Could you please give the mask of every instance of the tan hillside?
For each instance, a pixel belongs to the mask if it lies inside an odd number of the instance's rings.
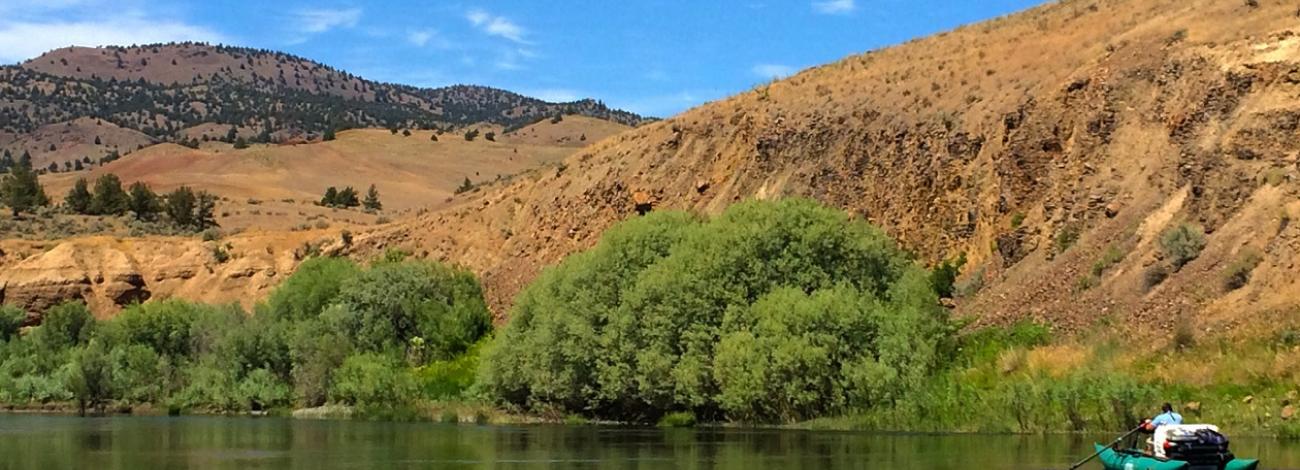
[[[73,120],[42,126],[31,133],[14,135],[7,139],[0,138],[0,150],[8,150],[16,158],[26,151],[31,155],[34,168],[43,169],[54,163],[62,171],[75,160],[83,160],[89,157],[93,165],[98,165],[100,159],[115,151],[121,154],[129,153],[143,146],[153,145],[154,139],[137,131],[120,127],[111,122],[93,118],[78,118]],[[96,138],[100,143],[96,144]]]
[[[435,208],[446,203],[466,178],[476,183],[491,181],[562,159],[575,151],[568,146],[519,144],[504,141],[490,142],[480,138],[468,143],[462,135],[447,133],[432,141],[433,131],[415,131],[409,137],[377,129],[341,131],[335,141],[290,145],[256,145],[240,151],[215,141],[196,150],[169,143],[151,146],[103,166],[84,172],[46,174],[41,179],[50,196],[60,200],[78,177],[92,182],[101,174],[114,173],[127,185],[141,180],[160,193],[185,185],[214,193],[224,199],[218,204],[218,223],[227,230],[252,228],[285,230],[320,219],[336,223],[372,223],[378,216],[315,206],[328,186],[350,186],[362,192],[375,183],[387,214],[398,214],[417,208]]]
[[[1300,229],[1289,221],[1297,214],[1297,117],[1300,113],[1300,39],[1294,30],[1295,6],[1263,1],[1258,8],[1233,0],[1066,1],[808,70],[793,77],[612,138],[571,157],[562,168],[522,178],[465,204],[358,237],[371,250],[396,244],[429,251],[430,256],[468,264],[483,273],[498,312],[540,268],[593,243],[607,226],[645,209],[685,209],[713,213],[740,199],[803,195],[839,206],[881,225],[926,261],[967,255],[962,284],[974,294],[958,301],[958,311],[990,322],[1035,317],[1074,331],[1098,322],[1169,327],[1183,321],[1208,329],[1228,327],[1256,317],[1292,322],[1298,297]],[[1180,220],[1202,225],[1209,234],[1203,255],[1147,292],[1142,275],[1156,260],[1158,234]],[[1227,293],[1222,281],[1228,268],[1248,248],[1264,257],[1244,288]],[[1111,244],[1123,257],[1113,266],[1103,266],[1094,287],[1085,280]]]
[[[609,225],[647,210],[684,209],[713,214],[741,199],[805,195],[848,210],[880,225],[926,262],[967,255],[956,312],[987,322],[1039,319],[1072,332],[1103,322],[1155,332],[1180,324],[1216,331],[1251,324],[1276,328],[1298,321],[1300,228],[1291,220],[1300,213],[1296,134],[1300,120],[1300,48],[1295,5],[1262,0],[1257,8],[1236,0],[1069,0],[837,62],[603,140],[554,165],[453,200],[450,207],[356,234],[350,254],[363,258],[392,247],[403,247],[421,256],[463,263],[482,274],[497,313],[505,314],[510,298],[543,267],[592,244]],[[1159,264],[1159,234],[1183,221],[1204,227],[1207,245],[1199,257],[1151,288],[1144,286],[1148,271]],[[1228,289],[1223,279],[1252,251],[1262,258],[1240,289]],[[28,288],[10,283],[8,296]]]
[[[630,127],[615,122],[576,115],[565,116],[558,124],[551,119],[545,119],[519,129],[505,133],[499,140],[507,142],[514,142],[538,145],[559,145],[573,147],[582,147],[630,129]]]

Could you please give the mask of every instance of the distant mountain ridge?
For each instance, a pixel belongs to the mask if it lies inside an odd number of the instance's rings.
[[[164,140],[178,139],[183,129],[207,122],[241,127],[254,135],[321,133],[327,130],[362,127],[417,128],[447,127],[484,122],[514,127],[562,114],[577,114],[634,126],[649,120],[634,113],[612,109],[597,100],[551,103],[504,90],[480,86],[460,85],[438,88],[425,88],[376,82],[301,57],[268,50],[194,43],[172,43],[122,47],[71,47],[54,50],[17,65],[0,67],[0,131],[13,135],[32,132],[42,126],[90,116]]]

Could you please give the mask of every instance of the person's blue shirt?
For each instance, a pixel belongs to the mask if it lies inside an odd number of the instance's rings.
[[[1182,416],[1175,412],[1170,411],[1161,414],[1152,419],[1151,423],[1153,426],[1174,425],[1182,424],[1183,420]]]

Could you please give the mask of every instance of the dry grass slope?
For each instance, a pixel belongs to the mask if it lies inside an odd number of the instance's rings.
[[[1300,246],[1300,229],[1289,222],[1297,210],[1296,123],[1300,121],[1300,41],[1294,28],[1295,6],[1263,1],[1258,9],[1230,0],[1070,0],[828,64],[604,141],[569,158],[558,168],[516,180],[473,201],[359,236],[359,254],[399,244],[431,257],[464,263],[483,273],[497,311],[503,313],[512,295],[541,268],[593,243],[607,226],[634,215],[637,204],[714,213],[739,199],[806,196],[839,206],[881,225],[925,260],[935,261],[965,253],[970,260],[961,281],[970,295],[959,302],[959,312],[992,323],[1034,318],[1074,332],[1104,321],[1154,331],[1190,322],[1199,330],[1231,329],[1255,319],[1279,317],[1292,323],[1300,287],[1295,255]],[[1210,231],[1203,254],[1149,292],[1141,288],[1141,272],[1159,260],[1150,236],[1182,220]],[[1246,287],[1226,294],[1218,289],[1221,270],[1247,245],[1264,257]],[[1103,269],[1095,287],[1080,290],[1080,281],[1112,245],[1128,250],[1120,261]]]

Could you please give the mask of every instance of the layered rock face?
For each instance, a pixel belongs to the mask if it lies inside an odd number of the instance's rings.
[[[41,313],[50,307],[66,301],[85,301],[99,317],[109,316],[127,305],[157,298],[177,297],[215,303],[239,303],[248,309],[286,274],[290,273],[306,255],[305,245],[317,251],[331,243],[339,243],[333,235],[299,233],[295,234],[260,234],[206,242],[192,238],[118,239],[109,237],[89,237],[61,242],[48,249],[29,254],[0,270],[0,301],[31,311],[30,322],[39,323]],[[229,254],[223,261],[214,254],[218,246]],[[21,253],[25,248],[10,248]]]

